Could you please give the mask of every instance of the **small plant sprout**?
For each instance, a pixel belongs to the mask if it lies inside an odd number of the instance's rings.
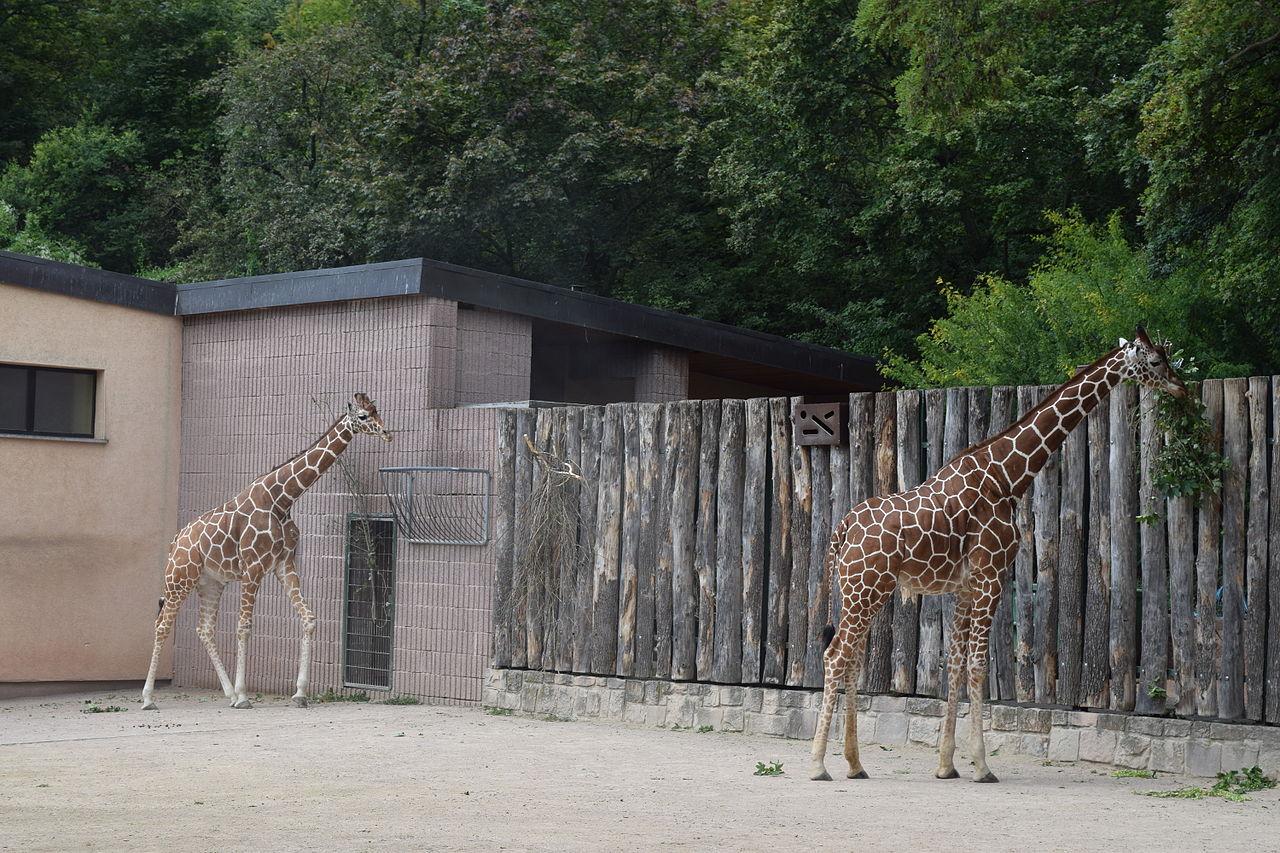
[[[485,714],[492,716],[510,716],[514,715],[514,710],[512,709],[489,706],[485,708]]]
[[[350,693],[339,693],[330,688],[313,700],[319,703],[348,702],[355,703],[366,703],[371,700],[368,694],[365,690],[354,691]]]
[[[698,727],[697,732],[700,733],[708,733],[714,731],[714,727],[711,725],[703,725]]]
[[[1156,684],[1152,684],[1148,689],[1148,696],[1153,699],[1163,699],[1167,698],[1167,692],[1165,688]]]
[[[381,704],[390,705],[417,705],[422,703],[415,697],[406,695],[397,695],[384,700]]]
[[[94,704],[87,708],[81,709],[81,713],[105,713],[124,712],[128,709],[115,705],[102,706]]]
[[[1142,769],[1116,769],[1111,775],[1115,778],[1137,778],[1150,779],[1155,778],[1156,775],[1154,771]]]
[[[779,776],[784,774],[782,762],[775,761],[770,763],[760,762],[756,762],[755,770],[753,775],[758,776]]]

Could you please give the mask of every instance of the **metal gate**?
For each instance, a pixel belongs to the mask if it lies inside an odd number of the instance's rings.
[[[348,517],[346,537],[343,667],[343,686],[387,690],[391,689],[392,649],[394,626],[394,577],[396,529],[394,518],[352,515]]]

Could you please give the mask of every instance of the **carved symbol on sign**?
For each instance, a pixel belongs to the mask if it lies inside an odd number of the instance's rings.
[[[841,404],[834,403],[796,403],[793,411],[794,439],[797,445],[819,446],[826,445],[839,445],[843,443],[843,429]]]

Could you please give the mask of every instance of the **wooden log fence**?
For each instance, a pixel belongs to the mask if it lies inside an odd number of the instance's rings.
[[[824,575],[832,534],[852,505],[868,497],[914,487],[969,445],[998,433],[1038,403],[1049,387],[865,392],[848,397],[848,442],[834,447],[799,446],[793,441],[790,398],[503,410],[499,418],[493,508],[496,572],[492,662],[499,667],[746,685],[822,686],[821,627],[839,618],[840,586]],[[1156,422],[1156,394],[1122,385],[1074,431],[1041,472],[1017,511],[1021,540],[995,615],[987,691],[995,699],[1054,706],[1280,723],[1280,512],[1271,499],[1280,489],[1280,376],[1203,382],[1190,390],[1204,402],[1215,445],[1228,461],[1221,493],[1200,499],[1163,496],[1156,486],[1156,461],[1164,439]],[[931,596],[905,602],[897,595],[873,621],[861,686],[868,692],[942,697],[948,689],[944,675],[954,596]],[[571,564],[552,571],[529,564],[529,497],[540,475],[523,437],[579,466],[579,537]]]

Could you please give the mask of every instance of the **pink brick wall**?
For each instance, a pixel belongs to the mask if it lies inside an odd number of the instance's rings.
[[[532,324],[528,318],[491,310],[459,308],[457,312],[457,405],[484,403],[529,400]]]
[[[689,377],[688,356],[686,352],[663,347],[654,346],[646,349],[636,357],[635,402],[667,402],[688,399]]]
[[[186,318],[183,347],[182,471],[179,506],[181,524],[228,499],[254,478],[302,449],[325,429],[356,390],[374,397],[396,441],[389,445],[358,435],[344,458],[355,466],[365,491],[379,491],[377,468],[400,465],[441,465],[493,469],[495,411],[488,409],[447,409],[458,400],[458,353],[498,323],[441,300],[407,297]],[[491,546],[427,546],[401,540],[397,542],[395,623],[392,692],[447,703],[478,703],[489,647],[494,554]],[[319,618],[311,674],[313,693],[341,686],[345,519],[357,504],[335,466],[300,500],[292,512],[303,534],[299,552],[302,589]],[[263,582],[254,616],[248,676],[251,689],[284,694],[293,692],[301,627],[277,581],[273,577]],[[175,639],[175,684],[217,687],[213,669],[195,635],[197,606],[194,595],[181,612]],[[238,595],[234,585],[224,593],[217,640],[227,667],[233,667]],[[385,497],[375,496],[371,508],[376,513],[390,512]],[[463,396],[484,393],[463,383]]]

